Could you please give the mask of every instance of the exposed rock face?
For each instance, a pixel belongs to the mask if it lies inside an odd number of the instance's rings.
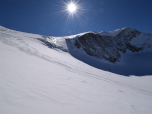
[[[121,31],[115,36],[105,35],[100,35],[97,33],[87,33],[81,36],[76,39],[75,40],[75,46],[78,48],[82,48],[85,52],[91,56],[101,59],[103,59],[103,58],[113,63],[117,62],[121,56],[120,54],[120,50],[121,51],[125,53],[127,49],[133,52],[138,51],[144,49],[143,47],[138,47],[130,43],[131,40],[137,37],[142,33],[134,29],[126,28]]]
[[[115,62],[119,60],[117,59],[120,58],[120,55],[116,49],[116,47],[114,45],[110,36],[101,36],[97,34],[92,33],[88,33],[78,38],[79,42],[76,39],[75,43],[75,47],[76,45],[79,49],[82,45],[82,47],[85,51],[85,52],[91,56],[93,56],[99,58],[104,58],[109,61],[111,62]]]
[[[134,38],[135,38],[140,35],[141,32],[138,31],[134,29],[126,28],[119,33],[119,34],[114,37],[114,39],[117,45],[117,49],[119,52],[119,50],[125,53],[127,49],[133,52],[136,51],[142,50],[142,49],[137,47],[130,44],[130,41]]]

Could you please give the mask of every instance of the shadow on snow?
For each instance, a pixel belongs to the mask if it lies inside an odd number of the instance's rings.
[[[110,72],[117,74],[124,75],[124,76],[128,76],[132,75],[139,76],[152,75],[152,53],[138,54],[123,54],[120,61],[122,62],[114,64],[106,62],[108,63],[103,62],[100,60],[90,56],[83,51],[82,51],[79,49],[78,49],[72,44],[70,39],[66,39],[66,41],[69,51],[70,54],[77,59],[87,64],[96,68]]]

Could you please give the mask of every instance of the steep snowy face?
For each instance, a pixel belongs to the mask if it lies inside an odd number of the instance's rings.
[[[74,43],[77,48],[82,48],[85,52],[91,56],[95,57],[99,59],[104,59],[110,62],[114,63],[118,61],[120,61],[121,56],[120,51],[124,53],[126,53],[127,50],[129,50],[133,52],[137,52],[141,50],[144,50],[148,48],[151,53],[152,51],[151,47],[152,43],[152,35],[150,34],[142,33],[134,29],[128,28],[123,28],[125,29],[121,29],[111,32],[103,32],[99,34],[95,33],[87,33],[81,36],[79,36],[76,40],[75,38],[75,43]]]

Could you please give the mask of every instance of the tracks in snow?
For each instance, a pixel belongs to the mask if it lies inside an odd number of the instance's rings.
[[[103,77],[98,75],[92,74],[92,73],[80,70],[71,68],[72,69],[67,69],[68,71],[79,74],[80,75],[90,78],[96,79],[104,81],[111,83],[116,84],[123,87],[127,88],[140,93],[143,94],[150,96],[152,96],[152,92],[150,91],[148,91],[144,89],[138,88],[138,87],[127,84],[120,82],[118,82],[118,81]]]

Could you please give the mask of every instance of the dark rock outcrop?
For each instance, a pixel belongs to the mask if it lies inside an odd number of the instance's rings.
[[[116,49],[116,47],[114,45],[110,36],[101,36],[98,34],[90,33],[86,33],[88,34],[83,35],[78,38],[79,42],[76,40],[75,39],[75,43],[78,48],[80,48],[80,45],[85,51],[85,52],[91,56],[93,56],[97,58],[103,58],[109,61],[114,63],[114,62],[118,61],[118,60],[120,57],[120,55]]]
[[[125,53],[127,49],[133,52],[136,51],[142,50],[142,49],[137,47],[130,44],[130,41],[134,38],[140,35],[141,32],[138,31],[134,29],[126,28],[119,33],[119,34],[114,37],[114,41],[115,41],[117,45],[116,44],[118,52],[119,50]]]
[[[120,51],[121,51],[125,53],[127,49],[133,52],[138,51],[144,49],[135,46],[130,43],[130,41],[134,38],[135,38],[141,34],[141,32],[137,31],[138,30],[127,28],[125,28],[115,36],[107,35],[100,35],[97,33],[87,33],[81,36],[79,36],[76,40],[75,38],[75,43],[74,43],[77,48],[81,48],[89,55],[95,57],[99,59],[104,59],[110,62],[114,63],[118,61],[120,61],[119,60],[121,56]]]

